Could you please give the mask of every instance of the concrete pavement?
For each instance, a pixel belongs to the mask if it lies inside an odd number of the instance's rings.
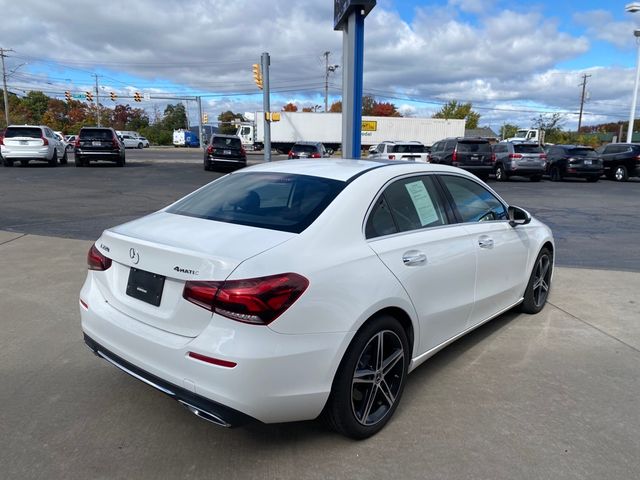
[[[640,471],[640,374],[640,273],[557,268],[550,303],[539,315],[531,316],[508,312],[445,349],[411,374],[401,405],[391,423],[378,435],[364,442],[354,442],[335,435],[316,422],[276,425],[254,425],[229,431],[195,418],[173,401],[93,356],[83,344],[78,311],[78,292],[86,274],[85,257],[91,242],[0,231],[0,406],[0,478],[93,479],[145,478],[314,479],[340,478],[465,479],[637,479]]]

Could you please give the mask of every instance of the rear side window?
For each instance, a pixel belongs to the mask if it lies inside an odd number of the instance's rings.
[[[367,239],[398,232],[404,232],[443,225],[447,223],[443,207],[431,177],[412,177],[396,181],[387,187],[383,194],[374,207],[366,224],[365,231]]]
[[[7,138],[23,137],[32,138],[38,138],[38,139],[42,137],[42,131],[40,128],[30,127],[8,127],[5,131],[4,135],[6,139]]]
[[[293,153],[294,152],[305,153],[313,153],[318,151],[317,147],[315,145],[301,144],[295,144],[292,148]]]
[[[442,179],[452,198],[455,206],[462,219],[463,222],[474,222],[504,220],[507,219],[507,212],[503,204],[489,191],[478,183],[466,178],[448,175],[442,175]]]
[[[519,144],[515,144],[514,147],[514,153],[536,154],[544,153],[543,148],[538,145]]]
[[[403,144],[398,145],[391,146],[391,152],[396,153],[425,153],[425,148],[423,145]]]
[[[491,153],[491,145],[487,142],[459,142],[457,146],[457,153]]]
[[[212,146],[219,148],[229,148],[240,149],[241,145],[240,138],[220,137],[216,137],[215,135],[212,139]]]
[[[103,140],[108,141],[112,140],[114,135],[111,130],[107,129],[81,129],[80,134],[79,132],[79,137],[84,140]]]
[[[594,149],[588,148],[573,148],[568,151],[568,154],[574,156],[580,156],[593,157],[597,156],[597,155]]]
[[[179,201],[166,211],[171,213],[223,222],[296,233],[300,233],[314,221],[343,189],[346,183],[341,181],[304,175],[296,175],[281,173],[249,172],[227,175]]]

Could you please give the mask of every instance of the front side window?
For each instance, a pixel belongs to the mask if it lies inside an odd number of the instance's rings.
[[[504,220],[508,218],[506,209],[502,203],[489,191],[479,184],[469,179],[462,177],[447,175],[442,175],[442,180],[451,195],[454,205],[464,223],[473,222]]]

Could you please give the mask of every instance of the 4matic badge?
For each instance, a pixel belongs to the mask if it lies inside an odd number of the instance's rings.
[[[177,266],[176,266],[172,269],[175,271],[181,273],[195,275],[199,275],[199,271],[191,269],[187,269]]]

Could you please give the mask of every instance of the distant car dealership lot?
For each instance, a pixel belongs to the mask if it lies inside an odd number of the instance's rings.
[[[0,230],[92,240],[96,239],[105,228],[134,219],[163,207],[196,188],[217,178],[223,173],[203,171],[201,149],[146,149],[128,151],[127,168],[118,169],[109,164],[93,166],[87,169],[64,167],[53,169],[38,165],[0,169]],[[557,265],[576,266],[640,271],[640,255],[637,248],[637,240],[640,236],[640,182],[636,179],[623,183],[606,180],[590,184],[581,180],[529,182],[525,179],[502,183],[491,179],[488,184],[510,203],[521,206],[552,227],[557,243]],[[248,165],[260,162],[262,155],[249,154]]]

